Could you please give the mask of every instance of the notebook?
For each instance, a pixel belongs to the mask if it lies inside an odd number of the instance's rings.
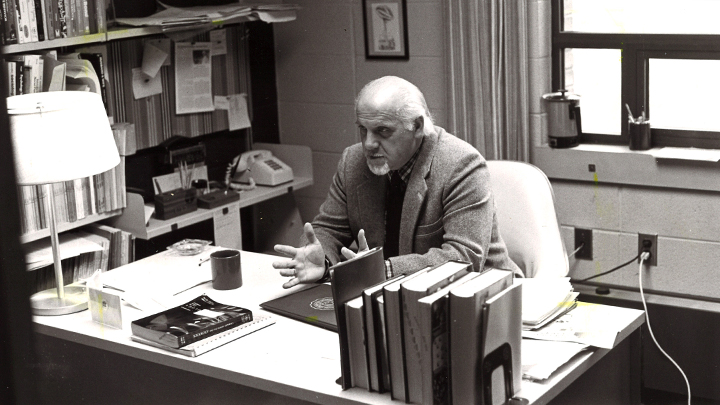
[[[256,316],[254,320],[240,325],[221,333],[179,348],[170,347],[135,335],[131,335],[131,340],[176,353],[191,357],[195,357],[256,331],[262,329],[275,323],[275,320],[270,316]]]
[[[334,309],[331,287],[327,284],[319,284],[319,285],[283,296],[260,304],[260,307],[268,311],[310,324],[335,332],[337,332],[337,324]]]

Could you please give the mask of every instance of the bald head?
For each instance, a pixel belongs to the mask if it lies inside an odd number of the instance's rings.
[[[431,133],[434,129],[424,96],[416,86],[404,79],[394,76],[386,76],[374,80],[365,85],[358,94],[355,105],[357,111],[369,108],[376,111],[382,111],[386,114],[401,121],[406,129],[413,130],[418,117],[422,117],[424,135]]]

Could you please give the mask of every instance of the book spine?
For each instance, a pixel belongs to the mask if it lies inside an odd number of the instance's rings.
[[[58,0],[60,1],[64,1],[66,18],[65,17],[68,33],[68,37],[75,37],[77,34],[75,26],[75,4],[74,0]]]
[[[180,336],[178,337],[180,347],[193,343],[220,333],[228,329],[230,329],[241,324],[247,323],[252,321],[253,317],[251,313],[247,313],[237,317],[228,319],[228,320],[211,326],[195,332]]]
[[[397,400],[406,401],[406,384],[404,358],[403,324],[402,313],[402,299],[401,292],[397,290],[384,290],[385,307],[386,335],[388,343],[388,355],[390,370],[391,390],[392,398]]]
[[[16,25],[18,29],[18,44],[26,43],[30,42],[30,30],[28,24],[29,19],[27,13],[25,0],[13,0],[15,5],[15,9]]]
[[[24,90],[25,86],[24,83],[25,79],[24,70],[25,72],[24,62],[21,60],[16,60],[15,63],[16,73],[15,94],[20,95],[24,94]]]
[[[367,356],[367,363],[370,389],[371,391],[382,392],[381,390],[379,378],[379,368],[377,360],[377,346],[375,329],[377,323],[374,318],[373,307],[373,298],[371,294],[363,293],[363,315],[364,315]]]
[[[367,389],[370,389],[370,385],[368,371],[366,337],[366,327],[363,313],[364,306],[361,299],[357,304],[352,300],[345,304],[346,310],[346,319],[348,356],[351,374],[351,386]]]
[[[12,61],[6,61],[6,65],[8,80],[8,92],[7,96],[12,96],[16,95],[16,83],[17,77],[16,66],[16,62]]]
[[[97,207],[97,203],[95,191],[95,187],[94,176],[87,177],[87,194],[89,210],[88,211],[89,215],[96,215],[98,212]],[[84,186],[85,188],[85,183]]]
[[[81,8],[80,13],[81,18],[80,21],[80,26],[82,34],[86,35],[91,33],[90,28],[89,18],[88,1],[86,0],[80,0],[78,6],[82,7]]]
[[[82,219],[86,217],[85,203],[82,186],[82,179],[76,179],[72,181],[73,185],[74,201],[75,202],[74,206],[76,215],[76,219]]]
[[[377,307],[372,310],[377,310],[377,317],[379,324],[376,328],[377,335],[376,340],[381,342],[378,348],[378,358],[380,373],[380,378],[382,389],[386,392],[391,390],[391,384],[388,351],[388,342],[386,332],[385,306],[384,301],[384,296],[380,295],[377,299]]]
[[[2,0],[2,26],[3,24],[1,35],[2,33],[2,44],[6,45],[13,44],[17,44],[17,32],[14,12],[13,11],[13,0]]]
[[[98,215],[99,214],[106,212],[105,190],[104,181],[104,174],[93,175],[93,179],[95,186],[94,191],[95,197],[95,203]]]
[[[70,180],[64,182],[64,195],[66,207],[67,217],[67,222],[75,222],[77,219],[76,203],[75,198],[74,185],[74,181]]]
[[[98,33],[103,33],[107,31],[107,19],[106,4],[105,0],[95,0],[95,14],[97,30]]]
[[[57,6],[57,7],[59,38],[66,38],[70,36],[67,17],[68,17],[67,3],[63,0],[53,0],[53,4]]]
[[[428,305],[423,303],[423,334],[430,338],[424,343],[422,364],[423,368],[423,403],[430,403],[440,405],[451,405],[451,400],[449,346],[449,298],[445,296]]]
[[[30,31],[31,37],[31,42],[39,42],[38,33],[37,17],[35,13],[35,9],[34,0],[26,0],[26,7],[28,11],[29,20],[28,23]]]
[[[42,4],[42,0],[33,0],[33,7],[36,23],[36,29],[39,42],[46,40],[45,29],[44,8]]]
[[[41,0],[42,13],[45,29],[45,36],[47,40],[51,40],[55,39],[55,32],[53,15],[52,10],[52,0]]]
[[[405,353],[405,368],[407,376],[407,389],[409,402],[422,403],[422,382],[420,358],[421,335],[420,330],[419,319],[418,300],[427,294],[409,290],[403,288],[402,292],[403,296],[403,322],[404,324],[403,333]]]

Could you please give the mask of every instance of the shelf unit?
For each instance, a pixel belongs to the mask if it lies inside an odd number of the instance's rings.
[[[144,204],[141,196],[127,193],[127,208],[98,215],[93,215],[71,223],[62,223],[57,226],[60,233],[91,223],[101,221],[129,232],[139,239],[149,239],[189,225],[217,217],[218,213],[226,213],[230,210],[238,212],[240,208],[244,208],[280,196],[290,193],[295,190],[311,186],[313,182],[312,165],[312,153],[309,147],[290,145],[264,144],[256,144],[254,148],[271,150],[276,157],[290,165],[294,170],[294,181],[273,187],[259,186],[254,190],[242,191],[240,201],[209,210],[202,209],[165,221],[152,217],[146,225],[144,218]],[[89,45],[127,39],[144,37],[164,33],[160,27],[114,27],[106,32],[75,37],[1,46],[4,55],[33,52],[40,50]],[[21,242],[25,243],[49,236],[49,231],[45,229],[21,235]],[[240,19],[235,19],[227,25],[259,20],[253,16],[247,16]],[[221,28],[223,23],[213,22],[214,28]],[[241,240],[238,216],[238,232],[237,239]],[[241,242],[238,242],[235,246],[241,247]]]
[[[119,210],[114,210],[106,213],[91,215],[73,222],[67,222],[59,223],[57,229],[59,233],[74,229],[88,224],[96,222],[119,215],[123,211]],[[26,243],[47,237],[49,237],[49,229],[46,228],[41,230],[27,233],[20,236],[21,243]]]
[[[294,177],[293,181],[272,187],[268,186],[258,186],[254,189],[240,192],[240,200],[232,203],[211,209],[201,209],[166,220],[162,220],[152,217],[145,223],[143,198],[139,194],[127,193],[127,206],[120,215],[110,218],[104,221],[109,225],[131,232],[137,238],[147,240],[205,220],[214,219],[216,223],[216,244],[228,247],[236,247],[241,248],[241,237],[239,219],[239,210],[292,192],[299,189],[311,186],[313,182],[312,151],[308,146],[256,143],[253,148],[269,150],[279,159],[293,168]],[[238,213],[236,226],[237,235],[224,235],[218,232],[218,217]],[[219,242],[218,238],[227,242]]]
[[[160,27],[152,26],[135,27],[125,26],[118,26],[112,28],[106,32],[67,38],[63,38],[20,44],[5,45],[1,47],[4,55],[19,53],[33,52],[39,50],[77,46],[83,46],[124,39],[142,37],[164,33]],[[241,19],[232,20],[232,24],[254,21],[258,19],[252,16],[248,16]],[[222,23],[214,23],[214,28],[222,27]],[[192,32],[192,29],[187,30]]]

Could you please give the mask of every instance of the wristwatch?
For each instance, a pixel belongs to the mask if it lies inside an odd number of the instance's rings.
[[[331,264],[326,255],[324,260],[325,268],[325,272],[323,276],[323,277],[316,281],[316,283],[321,284],[326,282],[330,280],[331,276],[330,274],[330,270]]]

